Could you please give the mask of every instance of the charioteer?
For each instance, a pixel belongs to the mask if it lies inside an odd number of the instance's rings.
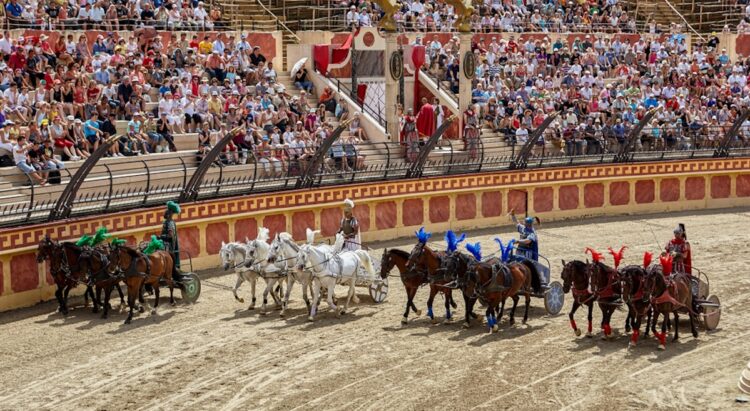
[[[343,250],[354,251],[361,249],[361,245],[359,228],[359,224],[356,218],[353,214],[354,202],[350,199],[346,199],[344,202],[344,218],[341,219],[340,228],[338,232],[343,234],[345,239]]]
[[[179,214],[181,211],[179,204],[172,201],[167,201],[160,238],[164,243],[166,251],[168,251],[172,257],[173,261],[173,279],[180,282],[183,278],[180,268],[180,261],[179,242],[176,224],[173,218],[173,214]]]
[[[534,223],[539,221],[537,217],[526,216],[522,225],[518,220],[513,211],[511,211],[511,218],[517,229],[520,235],[520,239],[516,241],[517,246],[515,255],[529,259],[533,261],[538,261],[539,257],[538,248],[538,239],[536,231],[534,227]]]
[[[674,238],[669,241],[665,248],[666,252],[672,255],[673,259],[673,268],[672,272],[681,272],[686,273],[692,276],[692,272],[691,249],[690,244],[687,240],[685,225],[681,223],[674,229]]]

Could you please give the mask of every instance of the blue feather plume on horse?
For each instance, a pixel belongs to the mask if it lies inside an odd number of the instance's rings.
[[[493,239],[499,244],[501,255],[501,262],[508,262],[511,256],[512,251],[516,240],[512,238],[505,246],[501,239],[497,237]]]
[[[481,261],[482,257],[481,250],[481,243],[477,242],[473,244],[469,243],[465,247],[474,257],[477,261]]]
[[[420,243],[426,244],[432,234],[424,230],[424,227],[420,227],[419,231],[415,232],[417,238]]]
[[[458,245],[466,239],[466,235],[464,232],[460,237],[456,237],[456,234],[452,230],[448,230],[445,235],[445,240],[447,244],[447,252],[453,252],[457,250]]]

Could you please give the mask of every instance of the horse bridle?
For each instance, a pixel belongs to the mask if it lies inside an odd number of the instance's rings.
[[[592,281],[590,281],[591,286],[592,290],[591,290],[596,297],[598,299],[605,290],[611,290],[614,295],[614,285],[620,282],[620,276],[618,271],[608,272],[604,266],[600,263],[595,262],[590,265],[596,268],[600,274],[603,273],[607,276],[607,284],[601,288]],[[593,273],[589,273],[589,279],[593,278]]]
[[[79,260],[88,260],[89,267],[90,271],[92,269],[91,261],[93,257],[98,257],[101,264],[101,268],[95,272],[91,271],[90,272],[90,278],[95,279],[99,277],[103,273],[107,273],[106,277],[112,277],[111,273],[108,270],[109,263],[109,259],[106,254],[101,249],[94,247],[90,247],[87,249],[83,249],[79,257]]]

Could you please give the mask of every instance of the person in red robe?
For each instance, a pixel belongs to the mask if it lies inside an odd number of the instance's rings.
[[[667,253],[673,254],[676,258],[673,267],[673,272],[683,272],[692,275],[692,264],[690,243],[687,240],[686,230],[684,224],[679,224],[674,231],[674,238],[669,242],[665,248]]]
[[[422,98],[422,105],[416,117],[417,129],[420,137],[430,138],[435,131],[435,122],[434,107],[428,102],[427,98]]]

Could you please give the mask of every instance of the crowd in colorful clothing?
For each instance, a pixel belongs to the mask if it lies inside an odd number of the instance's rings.
[[[11,0],[5,3],[5,15],[8,21],[8,28],[20,28],[50,30],[104,30],[108,31],[131,30],[137,27],[154,27],[158,29],[211,30],[227,25],[222,20],[221,9],[216,5],[211,5],[198,0],[126,0],[112,1],[108,0],[72,1],[65,2],[54,0],[45,1],[27,0]]]
[[[90,45],[85,36],[62,35],[54,42],[46,35],[10,39],[7,33],[0,38],[0,142],[0,158],[34,176],[37,182],[44,183],[46,171],[68,161],[84,160],[108,137],[118,134],[117,121],[127,121],[127,130],[109,150],[107,156],[116,157],[175,151],[174,136],[183,133],[198,133],[196,146],[201,158],[230,130],[241,127],[219,161],[233,163],[258,162],[261,177],[274,177],[303,168],[322,140],[333,132],[332,118],[346,119],[350,112],[331,90],[324,90],[319,105],[308,103],[313,84],[304,69],[295,73],[293,81],[300,90],[293,96],[278,82],[275,66],[245,34],[190,35],[174,33],[167,45],[160,35],[120,38],[113,33],[101,35]],[[363,158],[353,145],[367,138],[358,117],[353,116],[347,135],[335,146],[326,164],[341,170],[362,166]],[[34,142],[54,147],[56,161],[46,157],[36,163],[33,159]]]
[[[472,106],[463,113],[470,118],[479,113],[483,128],[502,133],[510,144],[522,144],[552,111],[561,113],[538,142],[540,151],[547,144],[570,155],[615,152],[650,109],[660,108],[649,124],[645,124],[637,143],[639,149],[671,150],[714,147],[750,101],[750,59],[738,58],[733,61],[715,33],[704,43],[694,43],[690,51],[683,33],[677,30],[658,36],[641,35],[637,40],[628,37],[587,34],[568,42],[568,36],[543,37],[506,35],[502,37],[476,35],[472,48],[475,55],[476,69],[472,89]],[[427,71],[457,91],[459,70],[458,36],[443,44],[434,36],[429,42],[417,37],[415,44],[424,44],[427,55]],[[750,122],[744,122],[735,144],[745,144],[750,136]]]

